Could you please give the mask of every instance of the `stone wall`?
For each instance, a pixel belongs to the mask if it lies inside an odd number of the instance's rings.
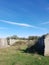
[[[46,56],[49,56],[49,34],[48,34],[41,36],[38,40],[34,45],[30,45],[26,50],[25,52],[31,53],[35,53]],[[31,42],[32,43],[33,43],[33,41]],[[30,43],[30,42],[29,42],[29,43]]]
[[[13,39],[9,39],[9,45],[12,45],[16,42],[20,40]]]
[[[41,54],[42,52],[44,56],[49,56],[49,34],[45,35],[44,35],[40,37],[37,43],[37,44],[34,45],[37,51],[39,52],[39,50]],[[5,38],[0,38],[0,48],[3,48],[8,47],[18,41],[20,41],[15,39],[10,39],[8,40]],[[30,42],[29,41],[29,43],[30,43]]]
[[[47,56],[49,56],[49,34],[47,35],[46,36],[44,40],[45,46],[45,48],[44,55]]]
[[[0,40],[0,48],[3,48],[8,47],[7,40],[8,39],[2,38]]]
[[[9,46],[14,44],[15,42],[24,41],[24,40],[20,40],[12,39],[0,38],[0,48],[2,48],[9,47]],[[27,40],[25,40],[25,41],[26,41]]]
[[[8,47],[16,42],[18,40],[12,39],[7,40],[6,38],[0,38],[0,48],[3,48]]]
[[[44,50],[43,51],[44,56],[49,56],[49,34],[48,34],[41,36],[41,37],[38,41],[39,46],[37,46],[41,48],[38,48],[42,50],[40,51]]]

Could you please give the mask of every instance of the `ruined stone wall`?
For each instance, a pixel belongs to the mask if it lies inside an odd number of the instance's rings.
[[[1,38],[0,41],[0,48],[4,48],[8,46],[7,41],[7,39],[3,38]]]
[[[49,56],[49,33],[45,38],[44,42],[45,44],[45,49],[44,54],[45,56]]]
[[[44,56],[49,56],[49,34],[48,34],[44,36],[41,36],[41,37],[38,41],[37,47],[40,52],[43,53],[44,53]],[[0,38],[0,48],[3,48],[8,47],[18,41],[20,41],[15,39],[10,39],[8,40],[5,38]],[[33,41],[32,40],[32,42],[33,42]],[[42,51],[43,51],[44,52],[42,52]]]
[[[38,46],[40,51],[41,48],[41,52],[43,48],[43,52],[44,56],[49,56],[49,34],[47,34],[42,36],[41,37],[38,41]]]
[[[16,42],[20,40],[13,39],[9,39],[9,44],[12,45]]]
[[[0,48],[9,47],[9,46],[14,44],[14,43],[19,41],[21,40],[12,39],[0,38]],[[23,40],[22,39],[22,41],[23,41]]]
[[[17,41],[19,40],[11,39],[7,40],[6,38],[0,38],[0,48],[8,47],[13,44]]]

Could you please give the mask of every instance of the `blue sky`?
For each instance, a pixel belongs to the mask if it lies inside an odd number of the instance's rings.
[[[22,37],[25,37],[33,35],[42,35],[48,33],[49,33],[49,0],[0,0],[0,37],[5,37],[15,35]]]

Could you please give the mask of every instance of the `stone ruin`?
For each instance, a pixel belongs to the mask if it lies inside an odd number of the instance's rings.
[[[47,35],[43,35],[38,41],[39,47],[39,51],[42,52],[44,56],[49,56],[49,34],[45,34]]]
[[[28,48],[26,49],[30,51],[29,53],[32,52],[34,53],[35,52],[41,54],[45,56],[49,56],[49,34],[45,34],[47,35],[44,35],[40,37],[35,45],[30,47],[31,48]],[[18,41],[20,40],[11,39],[7,40],[6,38],[0,38],[0,48],[4,48],[8,47],[13,44],[17,41]],[[27,51],[27,52],[28,52],[29,51]]]
[[[37,40],[37,42],[35,44],[30,47],[28,47],[25,51],[25,52],[30,53],[35,53],[46,56],[49,56],[49,34],[47,34],[42,36]]]
[[[46,36],[44,40],[45,46],[44,54],[45,56],[49,56],[49,34],[47,35]]]
[[[0,38],[0,48],[3,48],[8,47],[7,40],[4,38]]]
[[[9,46],[13,44],[17,41],[19,40],[13,39],[12,39],[0,38],[0,48],[2,48],[11,47]]]

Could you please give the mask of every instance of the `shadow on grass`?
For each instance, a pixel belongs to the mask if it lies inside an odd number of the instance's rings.
[[[25,53],[31,53],[35,54],[36,53],[40,55],[43,55],[44,57],[44,50],[45,46],[44,41],[44,37],[41,38],[37,41],[39,42],[37,42],[33,45],[32,46],[27,48],[26,50],[20,50],[23,51]]]

